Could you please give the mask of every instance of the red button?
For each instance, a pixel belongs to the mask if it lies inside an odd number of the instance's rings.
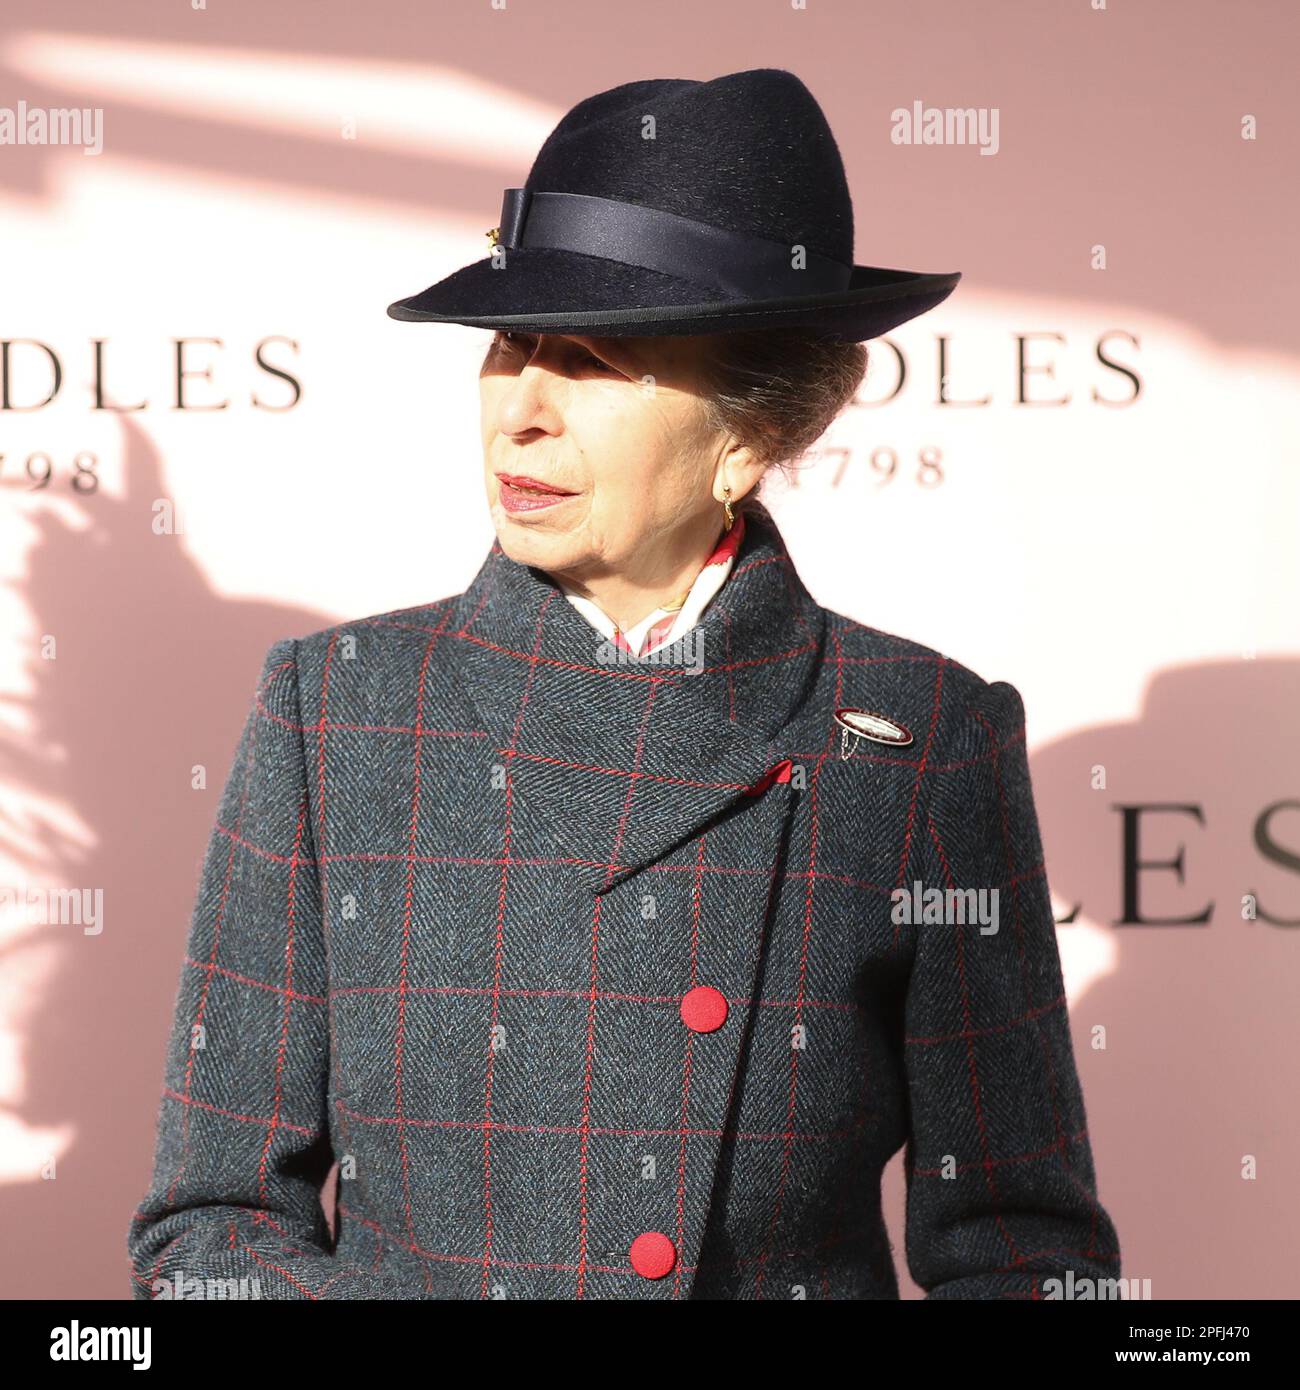
[[[672,1241],[665,1235],[659,1232],[644,1232],[632,1242],[629,1253],[633,1269],[641,1276],[652,1280],[664,1277],[674,1268],[676,1261],[676,1250]]]
[[[728,1007],[725,997],[717,990],[708,986],[699,986],[688,991],[681,1001],[680,1014],[685,1025],[693,1031],[705,1033],[714,1031],[721,1027],[727,1017]]]

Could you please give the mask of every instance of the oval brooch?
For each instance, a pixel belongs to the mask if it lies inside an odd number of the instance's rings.
[[[842,727],[840,758],[847,759],[855,747],[858,738],[865,738],[875,742],[893,746],[906,746],[914,742],[912,732],[898,722],[876,712],[850,707],[841,707],[834,710],[834,719]]]

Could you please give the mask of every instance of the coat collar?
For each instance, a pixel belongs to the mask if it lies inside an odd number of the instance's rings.
[[[528,815],[559,858],[574,862],[584,885],[596,894],[664,855],[733,803],[754,795],[771,771],[790,755],[780,739],[805,699],[822,656],[825,615],[803,586],[771,514],[760,504],[751,506],[733,571],[691,632],[639,661],[614,651],[543,571],[510,560],[495,541],[478,574],[447,617],[454,667],[508,771],[512,816]]]

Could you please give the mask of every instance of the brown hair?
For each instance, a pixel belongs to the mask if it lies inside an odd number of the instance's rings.
[[[804,330],[791,328],[710,335],[710,350],[705,356],[703,397],[707,427],[732,433],[757,452],[759,459],[785,471],[816,442],[855,395],[867,368],[867,349],[861,342],[841,342]],[[756,498],[757,486],[740,504]]]

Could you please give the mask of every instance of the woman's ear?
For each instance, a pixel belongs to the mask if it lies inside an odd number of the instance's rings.
[[[720,504],[724,499],[724,489],[731,487],[730,500],[734,505],[749,493],[758,483],[767,469],[767,464],[759,458],[756,451],[750,446],[743,444],[733,436],[724,449],[715,469],[712,487],[713,496]]]

